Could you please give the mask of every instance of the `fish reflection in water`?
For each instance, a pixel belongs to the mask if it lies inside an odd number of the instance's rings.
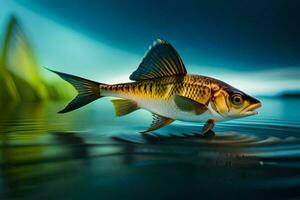
[[[271,114],[262,112],[262,118],[251,118],[229,123],[220,124],[215,131],[217,135],[208,139],[198,134],[201,126],[182,123],[173,125],[146,136],[139,134],[139,130],[143,130],[143,125],[135,125],[142,113],[133,114],[131,121],[123,121],[124,126],[109,116],[102,117],[101,112],[105,111],[104,107],[76,112],[69,115],[57,117],[53,112],[62,104],[30,105],[6,108],[5,115],[0,116],[1,157],[0,195],[1,199],[18,197],[27,198],[60,198],[81,199],[85,197],[104,198],[123,198],[127,199],[148,197],[155,198],[172,198],[223,197],[225,192],[228,198],[254,198],[258,197],[287,198],[299,198],[300,172],[300,144],[299,140],[300,126],[296,115],[289,118],[271,118]],[[281,113],[281,117],[288,113]]]

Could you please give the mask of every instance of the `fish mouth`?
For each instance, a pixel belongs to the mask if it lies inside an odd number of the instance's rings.
[[[243,110],[242,111],[240,114],[244,116],[249,116],[258,114],[258,112],[254,110],[261,107],[263,105],[260,103],[261,102],[257,103],[251,105],[247,107]]]

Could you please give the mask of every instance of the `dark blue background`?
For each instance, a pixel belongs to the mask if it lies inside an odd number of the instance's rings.
[[[298,67],[300,60],[300,19],[300,1],[269,0],[259,1],[248,0],[224,1],[213,0],[209,1],[194,1],[190,0],[180,1],[141,1],[137,0],[125,1],[110,0],[92,1],[55,0],[49,1],[32,0],[30,1],[18,1],[24,6],[29,7],[60,22],[95,38],[103,37],[108,44],[136,53],[143,54],[147,45],[153,40],[158,37],[167,39],[178,48],[185,50],[179,52],[184,57],[188,54],[189,62],[202,65],[224,66],[237,70],[252,70],[265,68]]]

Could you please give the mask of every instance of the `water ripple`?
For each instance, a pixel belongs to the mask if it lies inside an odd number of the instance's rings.
[[[300,123],[296,119],[290,120],[266,118],[246,118],[217,124],[214,137],[205,137],[201,135],[202,124],[178,122],[146,135],[138,133],[146,128],[147,124],[137,124],[139,116],[133,117],[128,121],[118,121],[114,119],[107,119],[102,113],[94,123],[89,116],[82,116],[75,114],[58,117],[49,113],[45,114],[27,113],[26,117],[13,114],[9,117],[0,119],[0,166],[2,170],[0,181],[6,187],[5,191],[11,195],[34,191],[39,187],[54,188],[60,182],[64,183],[59,187],[64,188],[65,181],[82,186],[82,177],[89,177],[93,183],[104,185],[111,181],[116,185],[122,183],[121,177],[127,177],[126,181],[136,179],[136,183],[146,183],[156,178],[152,185],[157,185],[165,181],[174,188],[178,182],[199,186],[195,190],[228,190],[236,188],[240,191],[248,191],[248,195],[252,197],[252,192],[261,197],[267,197],[270,193],[277,197],[299,197],[300,151]],[[292,192],[293,196],[283,196],[282,190]],[[109,175],[114,178],[105,179]],[[96,188],[102,192],[101,187]],[[146,178],[151,176],[151,180]],[[91,186],[91,182],[86,185]]]

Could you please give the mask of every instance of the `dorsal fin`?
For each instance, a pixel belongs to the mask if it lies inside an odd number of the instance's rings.
[[[149,79],[164,77],[176,75],[183,75],[187,74],[185,67],[179,55],[175,49],[167,42],[161,39],[157,39],[150,48],[143,59],[137,70],[130,75],[130,79],[135,81]]]

